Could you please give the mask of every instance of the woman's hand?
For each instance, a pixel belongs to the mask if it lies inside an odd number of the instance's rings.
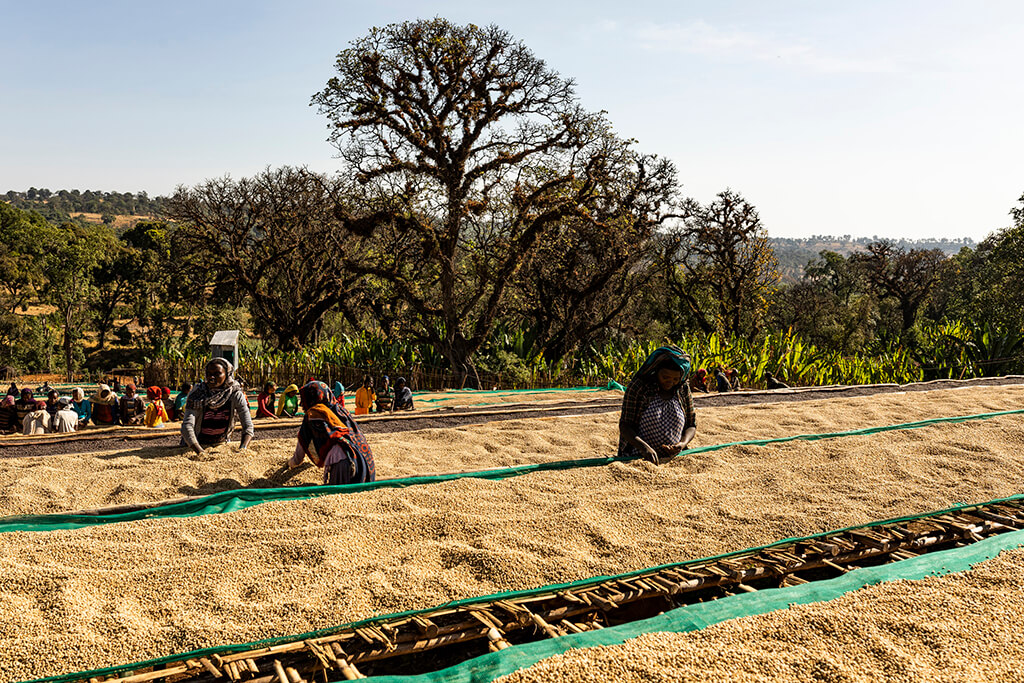
[[[676,457],[681,451],[685,449],[685,445],[681,442],[673,444],[662,445],[658,448],[660,457],[667,461]]]
[[[660,464],[660,460],[659,455],[655,449],[641,440],[637,439],[638,444],[642,446],[641,453],[644,457],[644,459],[656,465]]]

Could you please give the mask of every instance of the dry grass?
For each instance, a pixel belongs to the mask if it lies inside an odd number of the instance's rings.
[[[0,557],[0,672],[7,678],[35,677],[130,661],[205,646],[299,632],[373,615],[433,605],[449,600],[631,570],[760,544],[782,538],[1015,493],[1024,475],[1024,425],[1014,416],[975,423],[929,427],[911,432],[691,454],[659,469],[643,462],[529,475],[499,482],[462,480],[435,485],[334,496],[303,502],[269,503],[235,513],[180,520],[156,520],[69,531],[4,534]],[[443,443],[447,435],[437,430],[436,443]]]
[[[690,634],[652,633],[617,646],[573,650],[501,679],[501,683],[528,683],[557,680],[569,683],[719,681],[762,683],[828,681],[1019,681],[1024,652],[1024,572],[1024,550],[1013,550],[961,574],[890,583],[863,589],[830,602],[799,606],[783,611],[732,620]]]

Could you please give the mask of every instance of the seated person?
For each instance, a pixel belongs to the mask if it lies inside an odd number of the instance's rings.
[[[51,389],[47,391],[46,411],[53,417],[59,409],[59,394],[55,389]]]
[[[204,382],[197,383],[188,396],[181,426],[182,441],[197,454],[203,453],[205,448],[229,442],[237,418],[243,427],[239,449],[245,450],[253,437],[254,428],[247,398],[243,390],[233,378],[233,366],[224,358],[215,358],[206,365]]]
[[[11,434],[20,431],[20,424],[16,422],[17,412],[15,406],[16,398],[12,395],[6,395],[0,403],[0,434]]]
[[[299,406],[299,389],[297,385],[293,384],[289,384],[285,389],[282,396],[278,399],[277,414],[278,417],[296,417]]]
[[[391,412],[398,410],[405,410],[410,411],[414,409],[411,389],[407,385],[404,377],[400,377],[396,379],[395,397],[392,405]]]
[[[182,383],[179,388],[179,392],[174,401],[174,408],[172,414],[174,420],[179,421],[183,418],[184,409],[187,398],[192,388],[192,385],[188,383]]]
[[[53,432],[64,433],[76,432],[79,422],[79,416],[72,406],[71,398],[63,397],[58,400],[58,411],[51,417],[51,428]]]
[[[391,387],[389,376],[383,374],[382,379],[382,386],[380,392],[377,392],[377,396],[376,403],[378,412],[385,412],[390,411],[394,396],[394,393]]]
[[[344,399],[345,387],[340,381],[335,381],[332,388],[332,392],[335,399],[337,401],[344,407],[345,403]]]
[[[275,406],[277,386],[272,382],[267,382],[263,387],[262,391],[257,395],[257,405],[256,418],[267,418],[276,419]]]
[[[707,372],[704,368],[700,368],[690,377],[690,387],[692,391],[698,391],[704,393],[708,393],[707,381],[706,383]]]
[[[23,435],[37,435],[47,433],[51,431],[52,419],[46,408],[46,402],[42,401],[36,401],[34,410],[30,412],[24,417],[23,424]]]
[[[78,428],[82,428],[88,424],[91,418],[91,402],[85,398],[85,393],[81,388],[76,387],[72,389],[71,396],[72,399],[71,404],[72,409],[78,414],[79,418]]]
[[[93,423],[99,426],[109,426],[119,424],[118,413],[118,404],[116,394],[112,391],[111,387],[105,384],[100,384],[97,392],[90,399]]]
[[[170,421],[162,399],[162,393],[160,387],[156,386],[147,387],[147,399],[150,401],[145,410],[144,421],[144,426],[152,428],[162,428],[165,422]]]
[[[372,409],[377,397],[374,391],[373,385],[373,381],[370,375],[364,375],[362,382],[362,386],[356,391],[355,400],[356,406],[355,415],[367,415]]]
[[[140,397],[136,396],[136,387],[134,383],[130,383],[125,386],[125,392],[118,402],[118,412],[120,424],[126,426],[134,426],[143,424],[145,417],[145,404]]]
[[[718,392],[728,392],[733,390],[732,386],[721,367],[715,367],[714,371],[714,375]]]
[[[789,385],[776,379],[771,372],[766,371],[764,375],[766,382],[767,390],[783,389],[790,388]]]
[[[667,463],[686,448],[695,435],[696,425],[692,396],[685,379],[690,369],[690,357],[674,345],[658,349],[650,355],[631,380],[625,392],[619,424],[619,456],[640,456],[655,464]]]
[[[738,371],[734,368],[729,368],[724,373],[726,377],[730,384],[732,390],[737,392],[740,388],[739,377]]]
[[[36,402],[34,398],[32,389],[26,387],[21,390],[21,397],[15,401],[15,418],[19,430],[21,430],[25,417],[30,413],[36,410]]]
[[[174,419],[175,410],[174,409],[174,402],[171,398],[171,392],[170,388],[165,386],[160,388],[160,400],[162,401],[167,416],[167,420],[170,421]]]
[[[290,468],[299,467],[307,455],[313,463],[324,470],[323,481],[324,485],[333,485],[370,482],[375,481],[375,465],[371,449],[348,411],[335,400],[325,384],[312,380],[301,388],[301,402],[305,415],[299,431],[295,452],[288,462]]]

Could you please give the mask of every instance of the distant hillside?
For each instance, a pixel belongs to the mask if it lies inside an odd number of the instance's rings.
[[[163,214],[166,198],[162,197],[150,198],[146,192],[126,193],[98,191],[61,190],[54,192],[47,189],[30,188],[23,192],[10,190],[0,197],[16,208],[35,211],[52,221],[67,220],[82,214],[90,214],[101,217],[102,222],[114,223],[117,216],[150,217],[157,217]]]
[[[835,236],[819,235],[808,238],[769,238],[779,264],[779,269],[784,281],[792,281],[800,279],[808,262],[818,257],[821,251],[832,251],[845,256],[855,252],[864,250],[870,243],[885,239],[877,236],[871,237],[852,238],[848,236]],[[949,256],[957,253],[964,247],[974,247],[976,243],[971,238],[949,239],[944,238],[915,240],[891,239],[896,245],[905,249],[939,249]]]

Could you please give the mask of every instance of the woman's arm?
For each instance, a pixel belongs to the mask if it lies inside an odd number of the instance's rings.
[[[188,408],[186,403],[181,425],[181,432],[182,438],[186,445],[198,454],[203,454],[203,449],[198,440],[195,430],[197,419],[196,412],[192,409]]]
[[[246,450],[250,442],[254,435],[254,427],[247,399],[243,391],[237,389],[232,396],[232,400],[236,414],[241,421],[242,429],[242,434],[240,442],[240,449]]]
[[[658,464],[658,455],[654,448],[638,437],[635,428],[630,424],[624,420],[620,419],[619,424],[619,431],[621,440],[634,447],[643,455],[645,459],[655,464]]]

